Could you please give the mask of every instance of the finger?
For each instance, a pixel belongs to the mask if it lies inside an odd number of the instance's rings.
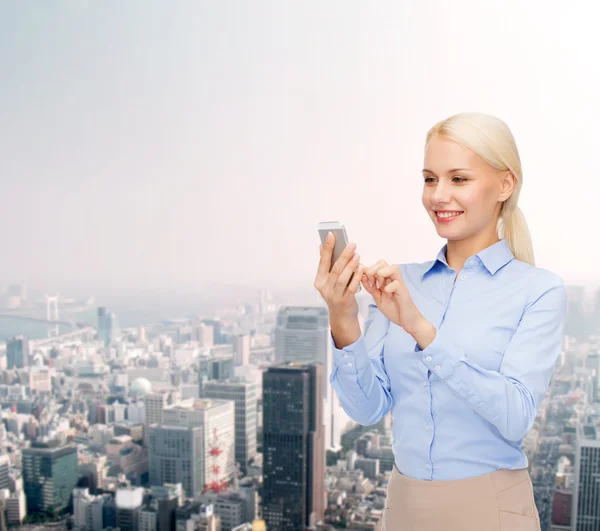
[[[387,264],[384,260],[380,260],[368,268],[365,272],[369,278],[370,282],[374,284],[376,279],[375,278],[376,272],[382,267],[387,266]]]
[[[380,260],[374,264],[368,267],[365,273],[369,275],[372,275],[380,268],[387,265],[387,264],[384,259]]]
[[[384,287],[383,291],[388,294],[394,294],[400,288],[400,284],[399,281],[395,280],[388,284]]]
[[[379,262],[375,262],[372,266],[368,267],[366,271],[365,272],[367,276],[374,277],[378,270],[388,265],[386,261],[384,260],[379,260]]]
[[[331,259],[333,250],[335,243],[335,237],[332,232],[331,235],[326,238],[324,244],[320,245],[321,253],[321,258],[319,264],[319,273],[329,273],[331,266]]]
[[[352,259],[355,253],[356,249],[356,243],[348,243],[347,245],[336,262],[333,266],[331,272],[335,274],[337,278],[342,272],[346,266],[348,262]]]
[[[357,253],[355,253],[352,259],[348,261],[345,267],[342,272],[337,278],[334,288],[334,290],[339,296],[343,295],[349,284],[350,278],[360,265],[359,263],[360,255]]]
[[[382,294],[381,289],[377,288],[375,284],[370,284],[366,276],[363,274],[362,284],[365,289],[373,298],[376,304],[380,304],[382,298]]]
[[[364,268],[361,264],[359,264],[350,283],[348,287],[348,291],[356,295],[358,288],[361,283],[362,276]]]
[[[378,270],[376,274],[377,278],[379,281],[380,285],[386,285],[393,281],[402,282],[402,277],[400,271],[397,265],[388,265],[390,266],[383,267]]]
[[[392,278],[393,280],[397,280],[394,277],[398,271],[398,268],[394,265],[387,265],[378,269],[376,274],[381,278]]]

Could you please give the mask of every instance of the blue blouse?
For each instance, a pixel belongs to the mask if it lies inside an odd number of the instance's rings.
[[[502,468],[510,469],[527,468],[528,460],[521,446],[536,417],[536,412],[547,391],[554,365],[560,352],[566,311],[567,294],[563,278],[547,270],[530,265],[515,258],[504,238],[467,259],[457,278],[446,260],[446,243],[434,261],[399,264],[406,285],[418,309],[438,330],[435,338],[423,351],[411,335],[385,317],[371,298],[368,318],[359,340],[338,350],[330,332],[332,348],[332,369],[329,380],[348,416],[362,425],[373,425],[390,411],[393,419],[393,450],[397,467],[402,474],[422,480],[452,480],[486,474]]]

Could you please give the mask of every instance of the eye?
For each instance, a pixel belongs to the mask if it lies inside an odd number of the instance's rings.
[[[455,179],[458,179],[461,183],[467,181],[468,179],[456,176],[457,177],[453,177],[453,181]],[[428,183],[432,181],[433,179],[434,178],[428,177],[424,179],[424,183]]]

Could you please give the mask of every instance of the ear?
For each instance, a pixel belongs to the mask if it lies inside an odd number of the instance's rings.
[[[501,186],[501,193],[499,199],[502,202],[507,200],[511,196],[514,189],[516,185],[516,179],[514,175],[510,171],[505,173],[502,177]]]

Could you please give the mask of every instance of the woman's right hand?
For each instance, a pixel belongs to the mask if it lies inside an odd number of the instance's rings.
[[[341,319],[347,318],[356,319],[359,310],[358,304],[355,297],[363,275],[363,268],[359,262],[360,256],[355,252],[356,244],[349,243],[329,272],[336,237],[330,232],[324,244],[320,246],[320,260],[314,286],[320,293],[329,308],[330,318]],[[348,284],[350,278],[355,271],[352,281]]]

